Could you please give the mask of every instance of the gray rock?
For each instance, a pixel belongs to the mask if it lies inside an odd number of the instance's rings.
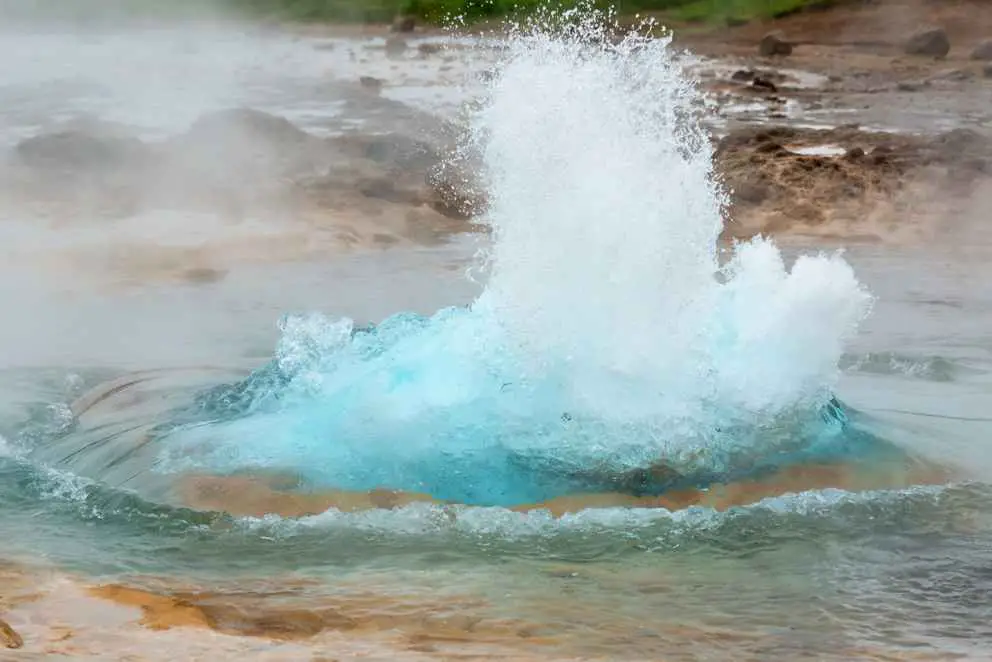
[[[916,55],[940,58],[946,57],[950,50],[950,41],[945,31],[941,28],[924,28],[913,34],[907,41],[904,47],[904,53],[911,55]]]
[[[138,139],[113,135],[75,131],[63,131],[34,137],[21,141],[16,148],[16,154],[21,163],[30,167],[54,170],[89,171],[123,170],[146,164],[151,154],[150,149]]]
[[[784,35],[780,30],[766,34],[759,43],[759,53],[763,56],[767,57],[774,56],[786,56],[791,54],[793,50],[793,45],[785,39]]]
[[[402,33],[411,33],[415,31],[416,25],[416,19],[412,16],[399,16],[394,22],[391,27],[393,32]]]
[[[969,57],[973,60],[988,61],[992,61],[992,39],[988,39],[975,46]]]

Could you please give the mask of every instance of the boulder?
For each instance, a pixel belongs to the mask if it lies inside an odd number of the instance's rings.
[[[776,56],[786,56],[791,54],[793,50],[793,45],[785,39],[784,35],[780,30],[766,34],[759,43],[759,53],[763,56],[767,57]]]
[[[971,52],[970,56],[972,60],[988,61],[992,61],[992,39],[988,39],[978,44]]]
[[[909,55],[915,55],[941,58],[946,57],[950,50],[950,41],[945,31],[941,28],[925,28],[914,33],[907,41],[904,47],[904,52]]]

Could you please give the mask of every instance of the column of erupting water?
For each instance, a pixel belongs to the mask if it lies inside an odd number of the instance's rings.
[[[473,138],[482,153],[491,202],[488,219],[493,231],[485,290],[469,309],[445,309],[429,319],[401,313],[370,331],[351,334],[351,324],[316,317],[294,318],[285,326],[274,369],[280,376],[254,389],[252,405],[238,409],[239,417],[185,430],[175,449],[183,464],[221,472],[250,465],[300,469],[316,484],[354,490],[386,486],[472,503],[507,504],[546,498],[575,488],[567,476],[643,466],[661,459],[683,471],[726,471],[743,450],[752,457],[803,444],[817,409],[830,397],[843,344],[866,312],[870,301],[846,263],[836,256],[802,257],[789,272],[772,242],[758,240],[740,245],[726,265],[719,265],[717,247],[724,197],[713,177],[710,141],[697,121],[699,96],[667,41],[633,34],[614,44],[600,15],[588,10],[551,15],[509,37],[504,61],[482,109],[473,118]]]

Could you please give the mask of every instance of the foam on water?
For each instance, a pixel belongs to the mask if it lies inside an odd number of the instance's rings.
[[[493,243],[481,262],[488,276],[485,289],[469,308],[443,310],[429,318],[401,313],[368,330],[316,314],[287,317],[274,363],[240,385],[214,392],[200,402],[198,418],[170,427],[162,465],[165,469],[226,471],[258,466],[298,470],[315,485],[361,490],[381,486],[418,491],[471,504],[502,505],[542,499],[582,487],[589,471],[620,471],[662,460],[682,472],[725,472],[774,451],[821,448],[844,435],[817,413],[830,401],[842,348],[868,310],[870,299],[840,255],[800,257],[789,270],[775,244],[762,238],[738,245],[728,263],[721,265],[717,247],[725,198],[713,174],[710,141],[698,122],[698,94],[668,40],[632,34],[614,45],[603,16],[587,9],[543,18],[512,36],[486,102],[472,119],[473,145],[482,151],[489,192]]]

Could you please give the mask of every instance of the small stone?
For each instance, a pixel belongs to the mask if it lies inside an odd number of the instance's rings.
[[[897,90],[904,92],[918,92],[928,86],[928,83],[924,81],[904,81],[897,84]]]
[[[759,53],[763,56],[767,57],[776,56],[786,56],[791,54],[793,50],[792,44],[785,39],[784,35],[780,30],[766,34],[759,43]]]
[[[978,44],[971,52],[970,57],[973,60],[988,61],[992,61],[992,39],[988,39]]]
[[[444,49],[441,44],[429,42],[418,44],[417,51],[424,56],[432,55],[440,52]]]
[[[863,148],[859,147],[854,147],[846,151],[844,158],[850,160],[859,160],[865,156],[865,152]]]
[[[359,80],[362,87],[371,91],[377,92],[381,91],[384,82],[380,79],[369,76],[361,76]]]
[[[914,33],[907,41],[904,47],[904,52],[909,55],[928,56],[938,58],[946,57],[950,50],[950,41],[945,31],[941,28],[925,28]]]
[[[731,76],[731,81],[742,82],[749,82],[755,79],[756,73],[752,70],[736,70]]]
[[[394,22],[391,28],[393,32],[402,33],[410,33],[415,31],[416,25],[416,19],[412,16],[400,16]]]

